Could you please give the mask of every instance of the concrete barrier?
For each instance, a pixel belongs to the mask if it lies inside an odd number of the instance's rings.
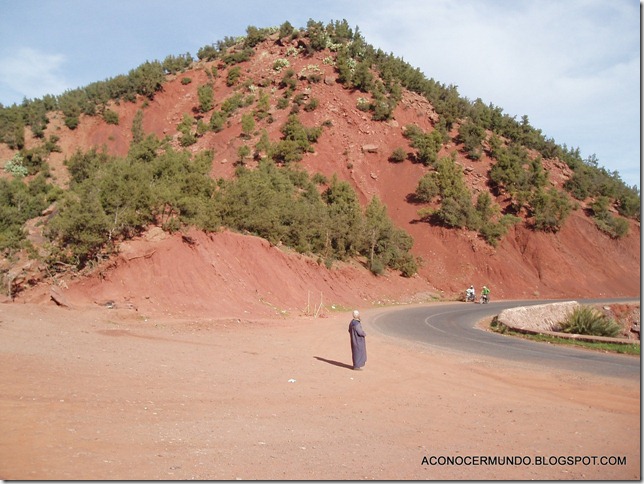
[[[503,324],[513,329],[522,329],[538,331],[556,331],[560,330],[561,324],[574,310],[581,306],[577,301],[568,301],[555,303],[539,305],[512,308],[504,310],[498,315],[498,321]]]

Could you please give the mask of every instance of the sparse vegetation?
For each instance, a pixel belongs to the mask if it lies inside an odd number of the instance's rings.
[[[621,238],[627,235],[629,230],[629,226],[628,221],[623,218],[612,215],[609,210],[610,203],[610,199],[604,196],[600,196],[591,204],[591,208],[594,214],[594,219],[598,228],[613,238]]]
[[[585,348],[591,350],[638,356],[640,355],[640,344],[623,344],[599,342],[592,342],[566,338],[542,334],[529,334],[521,333],[511,330],[504,326],[496,323],[493,321],[490,326],[493,331],[510,336],[522,338],[537,342]]]
[[[391,266],[408,276],[416,271],[418,261],[409,255],[412,239],[393,227],[381,202],[374,197],[363,214],[348,187],[334,178],[316,200],[312,186],[292,165],[312,151],[325,126],[304,126],[297,115],[300,109],[308,113],[320,108],[320,100],[313,95],[326,67],[310,63],[295,74],[296,57],[324,51],[324,66],[332,66],[342,87],[360,92],[357,108],[369,113],[374,121],[390,120],[406,88],[425,97],[432,105],[439,119],[427,133],[414,124],[403,127],[410,146],[396,148],[388,159],[396,164],[408,159],[427,167],[414,195],[417,202],[427,204],[419,213],[425,222],[476,231],[489,243],[496,246],[511,226],[526,217],[534,230],[557,232],[575,207],[565,192],[550,186],[541,159],[558,158],[574,171],[564,188],[577,200],[589,203],[598,228],[616,239],[628,234],[628,218],[640,220],[639,190],[625,186],[617,174],[601,168],[594,157],[582,161],[578,151],[559,146],[531,126],[526,115],[518,121],[502,112],[501,108],[461,98],[455,86],[443,86],[401,60],[372,47],[344,21],[323,23],[310,20],[301,32],[287,22],[278,28],[264,29],[248,26],[245,37],[224,39],[199,49],[197,59],[214,64],[206,66],[207,84],[192,87],[188,70],[195,61],[190,54],[145,63],[126,74],[57,95],[0,108],[0,141],[16,152],[4,167],[15,179],[2,185],[7,221],[0,232],[0,249],[17,249],[24,241],[15,209],[33,217],[44,203],[59,200],[59,211],[47,231],[56,248],[51,259],[82,266],[109,253],[114,242],[141,231],[147,224],[156,223],[173,230],[185,223],[214,230],[225,220],[238,230],[246,230],[321,256],[326,262],[358,255],[367,258],[369,268],[376,274]],[[142,132],[144,103],[132,123],[133,141],[126,159],[113,158],[93,150],[68,156],[67,163],[73,182],[65,195],[48,185],[47,155],[56,148],[55,140],[44,138],[51,112],[61,111],[66,128],[77,129],[84,116],[101,116],[107,123],[119,125],[118,104],[153,97],[161,90],[168,74],[199,99],[178,125],[180,147],[192,146],[209,131],[220,132],[228,125],[240,122],[244,143],[262,134],[253,151],[245,144],[235,148],[241,165],[266,157],[257,171],[264,179],[247,178],[252,170],[241,166],[235,183],[207,179],[209,152],[197,153],[193,158]],[[280,209],[248,228],[223,207],[234,192],[252,181],[256,190],[273,190],[272,182],[281,186],[277,193],[262,193],[269,201],[290,206],[296,213]],[[492,191],[472,195],[454,153],[439,159],[439,154],[451,140],[448,133],[458,125],[458,140],[469,160],[479,160],[484,154],[493,160],[488,182]],[[283,45],[296,39],[267,70],[274,78],[253,79],[242,63],[251,58],[262,41]],[[275,104],[279,110],[292,108],[278,140],[271,140],[263,128],[274,120],[270,102],[275,93],[280,97]],[[222,101],[215,100],[218,71],[232,94]],[[25,128],[29,128],[40,145],[25,150]],[[509,207],[500,208],[501,196],[509,198]],[[313,223],[318,231],[311,234],[306,223]],[[283,167],[285,179],[274,170]]]
[[[428,172],[420,179],[414,195],[417,201],[427,203],[438,200],[439,208],[426,207],[419,210],[419,214],[424,220],[441,225],[454,228],[465,228],[478,231],[483,238],[492,246],[496,246],[498,242],[512,225],[518,223],[521,219],[509,214],[499,215],[500,211],[488,193],[484,192],[477,197],[476,204],[472,204],[472,196],[464,180],[461,167],[456,163],[454,154],[448,157],[444,157],[438,160],[435,171]]]

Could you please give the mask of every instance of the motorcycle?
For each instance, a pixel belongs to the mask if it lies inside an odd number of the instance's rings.
[[[481,295],[480,304],[485,304],[489,303],[489,295],[485,294]]]
[[[476,298],[475,294],[473,291],[467,290],[466,293],[465,298],[465,302],[475,302]]]

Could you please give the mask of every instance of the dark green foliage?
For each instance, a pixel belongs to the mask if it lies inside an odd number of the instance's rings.
[[[515,196],[522,191],[531,191],[530,175],[526,168],[531,163],[527,151],[519,145],[513,143],[507,148],[499,146],[492,154],[497,160],[490,171],[490,180],[498,187],[503,188],[510,194]]]
[[[392,153],[389,158],[389,161],[397,163],[403,162],[407,157],[407,152],[401,147],[396,147]]]
[[[498,241],[517,218],[502,214],[490,198],[479,196],[474,206],[459,166],[437,160],[454,122],[460,123],[459,138],[471,159],[479,158],[486,131],[490,131],[490,152],[497,160],[489,176],[497,194],[510,194],[514,211],[529,210],[536,229],[558,231],[572,206],[562,193],[545,189],[548,180],[540,159],[528,154],[527,147],[547,158],[557,157],[575,171],[566,186],[577,199],[607,197],[621,215],[640,219],[640,206],[638,189],[625,187],[617,175],[598,167],[594,158],[582,162],[579,151],[557,145],[531,126],[526,115],[519,121],[503,113],[500,108],[461,98],[455,86],[444,86],[402,61],[367,44],[356,29],[352,32],[346,20],[324,24],[310,20],[302,36],[286,21],[280,28],[279,38],[299,38],[299,47],[306,46],[305,55],[325,49],[336,55],[335,66],[340,84],[367,93],[365,103],[374,120],[390,120],[405,87],[429,99],[440,119],[429,134],[410,126],[406,133],[416,161],[434,169],[419,181],[416,197],[421,202],[439,204],[431,213],[430,222],[476,230],[492,245]],[[206,181],[207,163],[174,153],[153,136],[145,137],[140,110],[132,126],[133,142],[126,161],[117,161],[95,151],[74,154],[68,161],[72,178],[71,192],[61,206],[64,213],[52,235],[57,242],[77,240],[83,250],[60,252],[67,259],[82,265],[99,257],[112,238],[129,237],[151,222],[178,229],[184,222],[215,229],[221,222],[220,198],[231,184],[221,182],[219,190]],[[193,63],[192,56],[167,57],[163,63],[149,61],[124,75],[39,100],[25,100],[20,106],[0,107],[0,141],[21,153],[21,166],[31,174],[47,173],[47,157],[53,145],[24,150],[26,126],[42,141],[49,111],[62,110],[66,126],[75,130],[83,116],[103,116],[107,122],[118,123],[118,118],[108,107],[110,102],[133,101],[139,96],[151,98],[161,89],[167,74],[179,74]],[[409,273],[416,262],[406,253],[398,258],[388,252],[368,251],[366,222],[361,212],[354,223],[349,220],[355,204],[337,179],[314,204],[317,191],[303,181],[294,182],[290,204],[298,207],[297,213],[288,214],[288,229],[283,229],[284,219],[276,225],[279,234],[270,240],[288,240],[300,250],[320,253],[327,262],[359,253],[369,258],[371,269],[378,273],[386,264]],[[198,59],[211,61],[219,58],[227,67],[226,83],[231,87],[239,85],[244,66],[232,66],[251,58],[258,43],[264,41],[271,30],[249,27],[243,41],[229,37],[198,50]],[[283,138],[274,144],[264,135],[254,148],[272,160],[285,164],[301,159],[321,135],[321,127],[306,128],[292,115],[282,129]],[[192,145],[208,128],[219,132],[234,112],[255,99],[236,90],[205,123],[187,115],[180,126],[182,146]],[[628,222],[597,207],[596,218],[613,237],[625,232]],[[277,104],[280,109],[287,108],[297,86],[297,75],[289,68],[280,83],[285,95]],[[258,122],[270,116],[270,97],[261,91],[253,115]],[[199,109],[206,113],[215,107],[206,85],[199,88]],[[387,244],[407,246],[405,235],[392,235],[386,226]],[[308,102],[293,98],[293,109],[315,110],[315,97]],[[315,233],[296,230],[296,226],[307,224],[315,214]],[[95,217],[94,224],[80,216],[83,203]],[[407,155],[402,148],[391,156],[392,161],[403,161]],[[254,133],[246,116],[243,131],[246,138]],[[88,238],[76,237],[73,232],[87,226]],[[207,73],[211,81],[218,72],[214,64]],[[169,181],[170,173],[177,177],[179,188]],[[510,139],[510,147],[504,147],[501,138]],[[128,193],[134,201],[123,201]],[[95,192],[106,189],[110,195]]]
[[[226,65],[232,65],[242,63],[250,59],[254,52],[253,48],[247,47],[240,50],[234,50],[231,52],[223,55],[223,60]]]
[[[28,171],[28,175],[34,175],[44,170],[47,171],[47,165],[46,161],[49,155],[49,145],[45,143],[28,150],[24,149],[21,152],[23,161],[23,165]]]
[[[27,125],[31,127],[32,132],[36,138],[44,139],[44,131],[49,121],[47,116],[48,106],[47,101],[37,99],[30,102],[23,102],[22,106],[23,108],[23,117],[25,125]]]
[[[264,119],[269,116],[270,106],[270,95],[266,92],[264,90],[260,90],[257,105],[254,113],[257,119],[260,120]]]
[[[226,114],[227,117],[229,117],[238,109],[243,106],[244,102],[242,93],[236,92],[229,97],[224,100],[221,106],[221,111]]]
[[[366,62],[361,62],[357,64],[351,80],[353,88],[359,90],[363,92],[370,92],[374,85],[374,79],[372,74],[370,70],[370,65]]]
[[[14,105],[14,106],[7,108],[0,108],[0,141],[8,145],[12,149],[22,149],[24,146],[24,121],[22,115],[22,109]]]
[[[64,122],[67,127],[72,130],[76,128],[80,121],[79,117],[82,112],[84,101],[81,91],[78,90],[74,91],[67,91],[59,100],[59,106],[64,116]]]
[[[163,67],[157,60],[153,62],[147,62],[143,64],[129,73],[130,80],[134,87],[135,92],[140,95],[147,97],[151,99],[158,90],[160,90],[165,78]]]
[[[414,194],[417,201],[419,202],[428,203],[432,201],[435,197],[439,196],[441,192],[439,183],[438,174],[435,170],[424,174],[419,181]]]
[[[310,128],[303,126],[295,114],[290,114],[286,123],[281,129],[283,135],[282,140],[271,146],[269,153],[269,157],[276,161],[283,163],[288,163],[301,160],[303,156],[306,152],[313,152],[312,143],[316,142],[322,131],[322,127],[314,127]]]
[[[409,277],[418,271],[418,262],[409,252],[413,244],[412,238],[405,232],[395,227],[387,213],[386,207],[377,197],[373,197],[365,211],[364,234],[364,246],[360,252],[368,257],[370,269],[376,274],[381,273],[384,267],[391,267],[400,271],[404,276]]]
[[[295,88],[297,84],[297,79],[296,74],[294,70],[289,68],[285,71],[283,76],[280,82],[279,87],[282,89],[287,89],[289,96]]]
[[[641,214],[641,210],[639,192],[636,186],[629,188],[623,188],[617,198],[617,209],[620,214],[626,217],[632,218],[640,222]]]
[[[373,200],[363,215],[355,193],[347,182],[341,182],[335,177],[320,197],[313,181],[303,172],[289,168],[280,169],[271,162],[262,162],[257,170],[239,169],[237,180],[225,183],[221,193],[222,220],[225,225],[261,236],[275,243],[281,242],[300,251],[320,254],[328,261],[335,259],[344,259],[360,254],[370,257],[372,271],[377,267],[391,267],[410,277],[416,270],[416,260],[407,253],[411,247],[411,238],[405,233],[395,228],[387,216],[385,208],[377,199]]]
[[[108,241],[110,220],[100,203],[100,193],[96,187],[85,184],[76,192],[67,192],[60,206],[60,213],[51,220],[48,226],[47,235],[56,242],[55,246],[58,250],[54,251],[49,258],[51,262],[61,262],[75,265],[80,268],[86,266],[90,261],[98,259],[103,248]]]
[[[265,40],[268,35],[268,29],[260,29],[256,27],[252,26],[248,26],[246,30],[246,36],[243,44],[247,47],[252,48],[264,40]]]
[[[169,230],[176,230],[185,224],[215,231],[221,224],[261,236],[275,243],[281,242],[301,252],[320,254],[328,261],[348,258],[360,254],[371,258],[373,271],[381,264],[400,271],[408,277],[417,270],[417,261],[409,253],[412,241],[407,234],[395,228],[386,215],[384,205],[375,199],[363,215],[357,196],[349,184],[333,179],[321,196],[314,181],[303,171],[278,167],[270,161],[263,161],[256,170],[239,168],[237,179],[217,184],[208,176],[213,154],[206,152],[192,159],[187,152],[176,152],[152,135],[132,147],[126,159],[115,159],[94,150],[85,153],[77,152],[67,163],[73,178],[71,187],[46,233],[58,248],[50,256],[50,263],[65,262],[82,267],[110,252],[115,241],[132,237],[151,224],[157,223]],[[301,129],[293,119],[291,125],[284,129],[285,136]]]
[[[176,56],[168,55],[164,60],[162,64],[162,69],[165,74],[175,74],[183,71],[190,67],[194,60],[192,56],[187,52],[184,56]]]
[[[99,198],[102,209],[108,218],[108,236],[110,240],[117,238],[130,238],[138,233],[153,220],[151,214],[153,206],[153,193],[149,181],[149,167],[142,164],[126,160],[116,160],[104,166],[92,181],[92,185],[100,190]]]
[[[212,85],[207,84],[205,85],[199,86],[198,91],[199,107],[201,112],[204,113],[209,111],[213,109],[214,105],[214,93]]]
[[[611,319],[599,311],[589,306],[581,306],[573,311],[561,325],[561,331],[567,333],[597,336],[602,336],[615,337],[619,335],[621,331],[621,327]]]
[[[638,187],[628,187],[622,182],[617,173],[609,173],[605,168],[600,168],[594,155],[581,162],[578,153],[572,153],[571,158],[577,162],[573,164],[574,174],[563,186],[578,200],[585,200],[591,197],[608,197],[617,202],[617,210],[624,216],[640,220],[640,197]]]
[[[493,246],[497,246],[498,242],[504,237],[512,226],[520,223],[522,219],[513,215],[509,214],[500,215],[500,208],[493,200],[488,192],[483,192],[478,195],[475,207],[477,216],[476,218],[479,234],[485,239],[487,243]]]
[[[47,183],[42,173],[27,183],[21,179],[8,180],[0,177],[0,251],[4,256],[23,247],[26,239],[23,226],[26,221],[37,216],[61,195],[61,190]]]
[[[118,114],[114,111],[109,109],[106,109],[103,114],[103,118],[107,124],[119,125],[119,118]]]
[[[362,230],[361,210],[356,194],[351,187],[348,182],[338,180],[335,174],[329,186],[323,193],[322,197],[327,206],[329,220],[326,231],[327,244],[325,248],[327,258],[331,254],[340,259],[346,259],[357,254],[361,244],[360,237]]]
[[[460,137],[470,157],[476,159],[480,154],[479,148],[482,130],[490,130],[493,136],[504,137],[512,142],[537,151],[545,158],[559,158],[576,172],[565,186],[579,200],[599,196],[611,196],[622,215],[639,220],[639,192],[624,185],[617,175],[599,167],[594,157],[583,162],[578,150],[558,145],[532,126],[525,115],[518,121],[492,104],[486,105],[478,98],[473,103],[459,95],[456,85],[447,86],[426,77],[419,69],[366,43],[356,27],[354,33],[345,20],[325,24],[309,19],[305,30],[307,54],[327,48],[336,53],[335,64],[339,82],[346,87],[359,89],[372,94],[372,101],[367,105],[375,120],[388,120],[400,99],[402,87],[428,98],[437,113],[443,134],[450,130],[453,123],[460,120],[470,120],[461,126]],[[36,137],[42,138],[47,121],[47,112],[58,109],[63,111],[65,123],[71,130],[77,127],[82,115],[102,115],[109,100],[135,101],[137,95],[152,97],[162,86],[165,74],[174,74],[191,66],[193,57],[187,52],[184,56],[169,56],[162,62],[147,62],[125,75],[120,75],[105,81],[92,83],[84,88],[68,91],[57,97],[47,95],[41,100],[25,100],[20,106],[0,107],[0,142],[8,144],[11,149],[22,149],[24,145],[24,128],[29,125]],[[250,26],[242,42],[232,36],[203,47],[197,53],[198,59],[210,61],[220,58],[228,65],[244,62],[253,55],[255,46],[265,38],[270,30]],[[501,171],[510,169],[507,190],[516,198],[515,205],[520,208],[532,191],[524,188],[521,174],[506,166]],[[295,38],[298,34],[289,22],[284,22],[279,28],[279,38]],[[435,162],[433,152],[425,149],[419,149],[419,160],[427,165]],[[499,187],[505,186],[504,175],[497,172],[493,182]],[[283,110],[288,104],[281,99],[278,107]],[[228,82],[236,83],[234,71]],[[289,90],[284,96],[289,97],[292,86],[289,79]]]
[[[352,67],[353,59],[350,59],[347,48],[342,48],[338,53],[336,59],[335,65],[335,69],[338,75],[337,79],[340,84],[347,88],[351,88],[352,86],[351,82],[352,78]]]
[[[187,114],[184,114],[182,121],[177,128],[181,135],[179,139],[181,146],[186,147],[196,143],[197,137],[195,127],[196,120],[192,117]]]
[[[547,191],[540,189],[535,192],[531,198],[530,203],[534,220],[534,227],[538,230],[550,232],[558,232],[561,228],[565,220],[571,211],[573,207],[565,193],[561,192],[554,188]]]
[[[167,148],[157,154],[160,143],[152,135],[143,141],[140,146],[132,146],[127,159],[108,159],[105,155],[91,151],[84,154],[79,152],[68,163],[74,178],[71,190],[67,193],[58,213],[49,224],[48,235],[59,249],[52,254],[50,262],[61,261],[82,267],[110,252],[114,241],[132,237],[155,221],[169,227],[176,222],[193,224],[203,228],[215,229],[218,224],[217,215],[210,203],[215,194],[214,183],[208,176],[212,154],[206,151],[192,160],[187,153],[179,153]]]
[[[232,86],[236,84],[238,80],[241,75],[241,69],[239,66],[235,66],[231,68],[230,68],[227,75],[226,82],[227,86],[231,87]]]
[[[319,104],[319,100],[315,98],[312,98],[308,103],[304,105],[304,110],[308,112],[314,111],[318,106]]]
[[[539,157],[531,159],[523,146],[514,143],[506,148],[499,143],[497,137],[491,139],[492,155],[497,161],[490,170],[490,179],[497,190],[504,191],[510,195],[516,212],[520,211],[529,204],[530,200],[544,201],[541,195],[537,196],[537,192],[541,192],[547,181],[547,175],[544,170]],[[536,225],[544,227],[551,224],[547,223],[544,225],[540,222]],[[536,208],[537,212],[545,206],[541,205]],[[568,215],[566,211],[564,218]]]
[[[593,217],[598,228],[613,238],[621,238],[628,234],[629,226],[628,222],[624,219],[620,217],[616,217],[610,213],[610,199],[604,196],[600,196],[591,204],[591,208],[593,211]]]
[[[128,159],[135,160],[138,162],[149,163],[153,161],[157,156],[162,147],[162,144],[154,134],[151,134],[136,143],[133,142],[130,146],[128,154]]]
[[[436,210],[431,211],[432,218],[438,223],[450,227],[465,227],[473,229],[478,229],[476,213],[471,201],[471,195],[465,183],[461,167],[455,163],[454,156],[441,158],[436,165],[436,171],[428,173],[421,178],[415,195],[419,201],[430,201],[438,195],[440,199],[440,207]]]
[[[108,101],[113,100],[134,101],[137,94],[152,98],[165,81],[165,70],[160,62],[145,62],[137,68],[130,71],[128,75],[121,75],[105,81],[91,83],[86,87],[67,91],[56,97],[47,95],[42,100],[26,101],[21,107],[4,108],[0,106],[0,141],[7,143],[13,148],[20,148],[20,137],[16,137],[18,132],[12,126],[17,127],[19,122],[24,129],[25,122],[30,125],[36,137],[42,137],[44,133],[44,128],[48,122],[46,113],[55,110],[63,111],[65,125],[72,130],[78,126],[82,114],[91,116],[103,114]],[[191,61],[187,56],[182,60],[184,64]]]
[[[242,136],[249,140],[252,134],[255,129],[255,121],[252,113],[248,113],[243,114],[241,119],[242,131]]]
[[[200,48],[197,53],[198,59],[207,61],[211,61],[217,59],[220,53],[218,49],[214,45],[210,44]]]
[[[309,39],[309,49],[312,51],[310,52],[324,50],[327,46],[328,36],[324,26],[322,22],[317,22],[311,19],[307,23],[307,27],[306,31]]]
[[[212,131],[217,132],[222,131],[226,122],[227,116],[223,111],[217,111],[212,114],[209,122],[209,126]]]
[[[255,149],[258,154],[266,154],[270,151],[271,145],[268,133],[265,129],[262,129],[259,141],[255,144]]]
[[[485,138],[485,131],[483,127],[475,123],[470,120],[460,125],[458,138],[461,143],[463,143],[467,155],[470,159],[477,160],[482,156],[482,142]]]
[[[506,235],[511,226],[515,225],[521,222],[521,218],[508,214],[506,214],[497,222],[488,223],[481,226],[479,233],[488,244],[494,247],[496,247],[501,239]]]
[[[293,35],[294,29],[290,22],[286,21],[280,26],[279,33],[279,40],[289,37]]]
[[[105,165],[113,158],[102,152],[100,153],[94,148],[84,153],[78,150],[68,159],[64,160],[72,180],[72,187],[76,184],[81,184],[92,177],[98,171],[100,167]]]
[[[357,41],[359,36],[358,29],[356,29],[357,36],[355,36],[346,19],[339,21],[331,22],[327,25],[326,30],[332,42],[338,44],[345,44],[355,38]]]
[[[132,127],[131,129],[133,138],[132,143],[136,145],[138,143],[143,140],[144,136],[143,123],[143,111],[139,109],[135,114],[133,118]]]
[[[427,203],[438,199],[441,205],[436,209],[426,208],[419,210],[419,215],[431,222],[449,227],[476,230],[490,245],[495,246],[513,224],[517,223],[522,219],[509,215],[499,216],[500,210],[487,192],[482,192],[477,198],[475,206],[471,200],[472,196],[464,180],[461,167],[455,163],[455,156],[441,158],[437,163],[435,171],[427,173],[420,179],[414,195],[417,201]]]
[[[467,227],[468,228],[474,228],[476,225],[473,218],[474,214],[472,203],[468,195],[464,193],[447,197],[442,199],[440,208],[436,211],[434,215],[439,223],[448,227],[457,228]]]
[[[438,153],[442,146],[443,138],[441,133],[437,130],[435,130],[430,133],[425,133],[417,125],[409,125],[405,127],[404,136],[411,140],[410,146],[416,149],[416,160],[421,163],[427,166],[432,166],[437,162]]]

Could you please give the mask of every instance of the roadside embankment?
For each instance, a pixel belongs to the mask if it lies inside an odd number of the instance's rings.
[[[517,332],[528,334],[542,334],[581,341],[596,342],[604,342],[622,344],[640,344],[639,340],[632,339],[565,333],[560,331],[561,325],[569,315],[581,306],[577,301],[567,301],[547,304],[512,308],[503,310],[497,317],[497,322]]]

